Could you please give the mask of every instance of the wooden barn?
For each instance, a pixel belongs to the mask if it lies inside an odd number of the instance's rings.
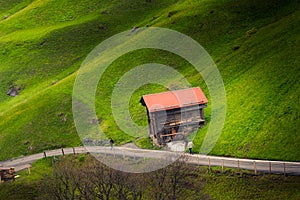
[[[142,96],[141,101],[142,105],[146,106],[147,110],[149,129],[149,135],[152,139],[154,144],[160,146],[164,145],[168,142],[175,140],[182,140],[190,133],[198,129],[205,124],[204,109],[207,105],[208,101],[200,87],[186,89],[146,95]]]

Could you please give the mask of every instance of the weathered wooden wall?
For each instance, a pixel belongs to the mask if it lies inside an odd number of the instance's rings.
[[[163,111],[151,112],[152,113],[147,112],[148,116],[149,124],[149,136],[153,138],[155,144],[162,145],[167,142],[173,140],[179,140],[184,139],[186,135],[196,130],[205,124],[204,112],[203,110],[206,105],[193,105],[195,106],[190,106]]]

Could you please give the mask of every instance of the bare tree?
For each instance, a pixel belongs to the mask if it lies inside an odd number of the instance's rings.
[[[131,198],[129,199],[136,200],[141,200],[143,197],[143,193],[146,188],[147,190],[147,183],[145,179],[145,175],[141,173],[142,174],[131,174],[128,178],[129,181],[127,183],[128,188],[131,192]]]
[[[99,199],[104,200],[108,200],[110,199],[112,195],[113,185],[113,169],[107,167],[98,161],[97,161],[93,169],[93,171],[91,179],[94,185],[94,192],[96,193],[96,197]]]
[[[172,165],[168,166],[168,175],[170,186],[170,190],[171,196],[170,194],[170,199],[177,199],[183,189],[183,184],[188,174],[189,169],[187,164],[186,161],[189,158],[187,157],[183,155],[184,156],[180,156],[178,160],[174,163]]]
[[[151,173],[147,174],[147,181],[150,186],[149,189],[146,194],[147,197],[151,197],[148,199],[163,200],[167,199],[168,195],[167,180],[167,168],[163,168],[161,169],[160,169]]]
[[[184,156],[180,157],[178,161],[169,166],[150,173],[138,174],[129,173],[118,171],[108,167],[92,157],[87,155],[83,162],[75,156],[68,157],[68,156],[59,161],[54,163],[53,170],[53,174],[49,177],[48,175],[42,182],[40,191],[41,195],[40,199],[75,199],[108,200],[112,199],[129,200],[153,199],[158,200],[164,200],[185,199],[182,194],[184,190],[189,190],[189,194],[193,194],[193,198],[201,196],[199,192],[203,186],[202,181],[197,168],[187,164]],[[194,179],[201,181],[196,184],[189,182]]]
[[[53,176],[49,178],[50,177],[45,177],[44,185],[43,183],[42,186],[42,191],[44,188],[44,199],[49,199],[70,200],[75,199],[78,197],[76,192],[78,189],[80,182],[78,175],[77,165],[71,160],[69,159],[64,162],[60,162],[56,163],[53,167]]]

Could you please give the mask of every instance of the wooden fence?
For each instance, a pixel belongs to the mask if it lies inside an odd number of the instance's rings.
[[[211,156],[201,155],[197,154],[191,155],[186,153],[182,153],[166,151],[156,150],[136,149],[121,147],[112,147],[114,148],[99,146],[90,146],[84,147],[80,147],[64,148],[60,149],[45,151],[41,153],[35,154],[29,156],[21,157],[5,161],[0,161],[0,167],[14,167],[16,172],[17,171],[28,168],[29,164],[35,161],[44,157],[62,155],[84,153],[96,153],[105,156],[111,155],[115,157],[117,156],[125,158],[138,159],[154,158],[159,159],[165,159],[174,155],[178,157],[178,155],[182,155],[186,158],[186,162],[197,165],[208,166],[209,169],[214,166],[219,166],[224,173],[225,168],[235,168],[239,170],[251,170],[254,174],[263,173],[281,174],[288,175],[300,175],[300,162],[271,161],[269,160],[257,160],[245,159]]]

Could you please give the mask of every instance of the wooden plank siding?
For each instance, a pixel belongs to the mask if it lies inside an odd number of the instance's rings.
[[[206,99],[199,101],[199,99],[192,101],[191,99],[190,103],[181,105],[179,104],[174,106],[174,104],[168,107],[167,103],[164,98],[164,102],[160,104],[159,100],[160,94],[154,94],[151,100],[152,104],[154,102],[159,105],[164,104],[160,109],[151,110],[150,106],[144,101],[144,95],[141,99],[141,103],[147,108],[148,121],[149,129],[149,137],[151,137],[154,145],[163,146],[168,142],[174,140],[181,140],[185,139],[187,135],[197,130],[205,125],[204,109],[208,103]],[[163,98],[167,97],[167,93],[163,93]],[[178,98],[173,94],[177,92],[172,91],[172,96]],[[176,100],[171,100],[173,104]],[[198,96],[204,96],[204,93]],[[147,95],[148,100],[150,95]],[[197,92],[200,88],[197,88]],[[180,102],[180,99],[176,101]],[[154,96],[156,99],[153,100]],[[187,101],[188,99],[183,100]]]

